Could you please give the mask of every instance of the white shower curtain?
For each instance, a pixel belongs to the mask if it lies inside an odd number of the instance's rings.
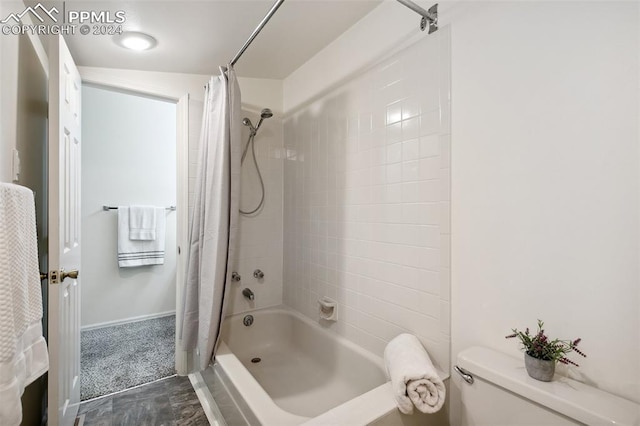
[[[180,336],[182,348],[188,351],[198,348],[200,371],[207,367],[215,354],[222,321],[224,317],[226,294],[229,287],[232,263],[235,257],[239,210],[241,132],[240,121],[240,91],[233,68],[221,68],[220,76],[212,77],[206,88],[195,191],[190,233],[185,288],[183,294],[183,305],[182,326]]]

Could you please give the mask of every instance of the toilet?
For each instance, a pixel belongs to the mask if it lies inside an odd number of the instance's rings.
[[[551,382],[540,382],[528,376],[522,358],[517,358],[483,347],[474,347],[461,351],[458,355],[454,373],[461,375],[461,426],[474,426],[563,425],[617,425],[640,426],[640,405],[622,398],[565,377],[558,376]]]

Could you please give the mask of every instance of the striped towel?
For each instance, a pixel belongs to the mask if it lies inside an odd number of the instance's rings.
[[[164,264],[165,246],[165,225],[166,221],[164,208],[158,207],[156,211],[156,236],[155,240],[131,240],[129,233],[129,207],[118,207],[118,263],[119,267],[133,267],[147,265],[157,265]]]

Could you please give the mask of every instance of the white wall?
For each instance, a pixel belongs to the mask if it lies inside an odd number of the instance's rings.
[[[20,77],[18,71],[19,61],[19,44],[30,42],[46,74],[48,74],[48,61],[40,39],[36,36],[29,35],[25,36],[3,35],[0,39],[0,182],[12,182],[14,178],[12,166],[13,151],[16,147],[17,129],[18,81]],[[25,6],[21,0],[12,2],[0,2],[0,16],[4,17],[13,12],[23,10]],[[22,18],[25,25],[32,25],[31,16],[27,15]]]
[[[503,338],[512,327],[533,327],[537,318],[544,320],[550,333],[561,338],[583,338],[582,349],[589,355],[571,375],[608,391],[640,402],[640,346],[638,248],[639,215],[638,114],[638,4],[634,2],[587,2],[551,3],[485,3],[453,23],[452,232],[453,353],[472,345],[484,345],[519,356],[516,343]],[[608,22],[595,29],[593,22]]]
[[[18,73],[18,36],[4,36],[0,38],[0,181],[5,182],[12,182],[13,178],[12,171],[12,160],[13,150],[16,145],[16,120]],[[0,3],[0,13],[3,17],[6,11],[8,14],[8,8]]]
[[[178,99],[188,93],[190,98],[202,101],[204,97],[204,86],[211,76],[205,75],[128,70],[113,68],[79,67],[83,81],[108,86],[113,86],[162,97]],[[266,104],[273,105],[269,107],[276,113],[280,113],[282,109],[282,82],[278,80],[239,77],[238,79],[242,94],[242,107],[247,110],[258,111]]]
[[[83,100],[82,199],[83,277],[82,300],[82,325],[86,326],[172,312],[176,307],[176,212],[166,212],[165,264],[132,268],[119,268],[117,264],[117,211],[103,211],[102,205],[116,206],[136,204],[166,206],[176,205],[176,107],[174,103],[83,85]]]
[[[282,303],[282,132],[282,81],[268,79],[240,78],[239,82],[242,95],[242,117],[249,117],[256,125],[261,109],[271,108],[275,115],[264,122],[256,138],[256,150],[266,189],[266,201],[264,209],[257,215],[251,218],[241,217],[237,269],[243,280],[231,287],[229,313],[235,313]],[[177,99],[189,93],[189,121],[188,125],[189,141],[189,211],[193,206],[193,193],[196,177],[204,86],[211,76],[84,67],[79,67],[83,80],[107,86],[114,86],[151,94]],[[249,207],[259,196],[259,184],[252,161],[249,156],[243,168],[242,205]],[[256,295],[254,303],[242,298],[241,290],[246,287],[251,288]],[[253,270],[260,268],[265,274],[265,279],[259,281],[252,278]],[[243,129],[243,144],[247,142],[248,132]]]
[[[478,344],[521,356],[515,342],[503,340],[511,327],[533,326],[538,317],[546,321],[550,332],[563,338],[583,337],[583,349],[590,355],[571,374],[597,387],[638,401],[640,377],[640,306],[638,280],[639,241],[638,170],[638,3],[614,2],[498,2],[440,3],[440,23],[451,24],[452,46],[452,359],[465,347]],[[406,44],[408,40],[427,35],[415,35],[416,15],[399,15],[391,10],[399,5],[387,1],[283,81],[286,113],[328,90],[374,58],[388,55],[389,46]],[[376,25],[385,15],[386,25]],[[459,389],[452,387],[454,399]]]

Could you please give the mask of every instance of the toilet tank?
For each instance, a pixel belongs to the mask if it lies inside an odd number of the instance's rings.
[[[640,405],[568,378],[556,375],[552,382],[542,382],[529,377],[524,367],[524,361],[483,347],[473,347],[458,353],[457,366],[469,373],[473,379],[473,384],[461,381],[461,426],[471,426],[566,425],[617,425],[640,426]]]

